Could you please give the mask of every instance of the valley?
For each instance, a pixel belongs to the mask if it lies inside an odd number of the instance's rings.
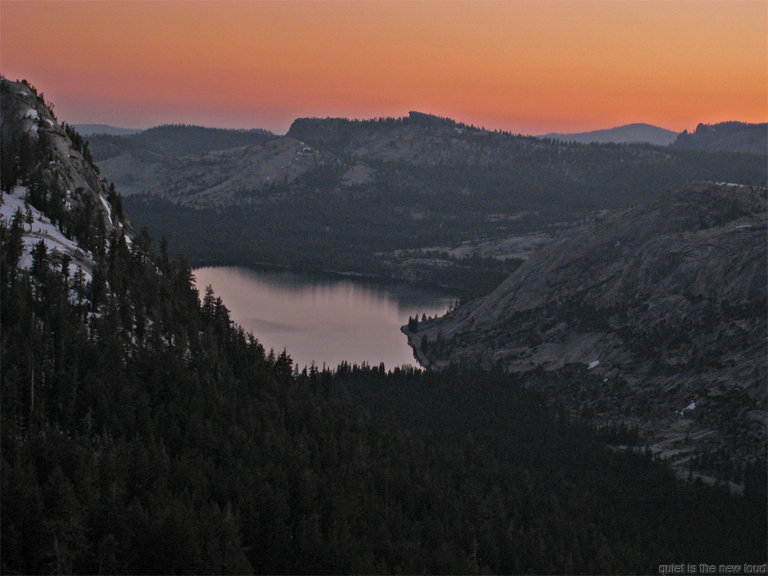
[[[766,299],[759,241],[766,236],[764,189],[751,184],[768,181],[764,156],[750,153],[759,148],[762,126],[733,123],[699,127],[695,133],[672,138],[643,125],[618,128],[613,137],[651,133],[665,137],[670,146],[642,144],[585,144],[493,132],[415,111],[407,117],[360,121],[336,118],[295,120],[286,136],[232,132],[231,138],[256,138],[260,141],[218,151],[201,136],[197,154],[174,150],[183,127],[155,129],[151,155],[134,137],[91,140],[102,171],[126,185],[125,205],[152,231],[160,230],[196,264],[271,265],[302,271],[331,272],[448,290],[459,295],[462,307],[406,332],[418,362],[433,370],[457,364],[532,374],[540,369],[560,375],[561,383],[546,386],[550,397],[568,405],[572,414],[599,427],[624,426],[638,431],[643,441],[675,470],[692,471],[704,458],[709,468],[738,468],[765,451],[766,388],[765,325],[759,319]],[[690,184],[691,180],[730,182],[722,185]],[[682,416],[683,408],[695,402],[698,409]]]
[[[671,149],[647,145],[582,145],[489,131],[414,111],[408,117],[363,121],[340,119],[297,119],[285,136],[234,131],[227,137],[195,134],[185,127],[161,127],[134,137],[94,136],[88,142],[102,173],[116,184],[130,213],[156,237],[165,237],[195,265],[287,265],[300,270],[328,270],[427,282],[464,292],[465,300],[491,291],[526,257],[530,250],[506,249],[509,245],[541,244],[567,228],[594,218],[605,210],[615,210],[652,199],[673,187],[695,180],[766,182],[766,165],[758,155]]]
[[[0,568],[3,573],[108,573],[113,574],[246,573],[655,573],[670,559],[714,564],[766,562],[766,543],[766,267],[767,201],[764,157],[750,153],[683,151],[644,145],[578,145],[491,132],[425,114],[371,121],[302,119],[286,134],[175,127],[90,141],[59,120],[32,84],[0,79],[2,163],[0,234],[0,455]],[[312,318],[316,302],[360,320],[359,304],[383,311],[402,345],[407,338],[424,369],[345,360],[333,367],[297,363],[290,350],[266,342],[270,328],[316,334],[320,340],[333,338],[336,317]],[[251,266],[264,263],[272,276],[229,270],[192,268],[206,264]],[[262,283],[265,298],[256,303],[239,293],[245,277]],[[462,299],[447,309],[427,286],[441,286]],[[141,186],[125,191],[105,178],[113,169]],[[408,280],[397,296],[382,293],[383,280]],[[229,274],[232,293],[205,289]],[[306,292],[305,310],[287,295]],[[335,281],[318,281],[316,274],[331,271]],[[288,322],[285,305],[299,314]]]

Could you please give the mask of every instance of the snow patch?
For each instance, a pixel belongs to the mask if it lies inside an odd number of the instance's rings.
[[[600,361],[598,360],[592,360],[588,365],[588,369],[590,369],[590,370],[596,367],[600,364]]]
[[[2,193],[3,202],[0,208],[0,218],[9,225],[18,209],[25,218],[22,237],[23,251],[19,263],[20,267],[27,269],[31,268],[32,260],[31,252],[41,240],[45,243],[48,253],[56,252],[69,255],[72,259],[70,266],[70,271],[74,271],[72,267],[81,267],[88,281],[92,280],[93,260],[92,255],[81,250],[77,243],[65,237],[58,227],[52,223],[50,219],[32,206],[29,207],[34,221],[30,224],[26,222],[27,209],[24,199],[27,195],[27,189],[23,186],[16,186],[12,194]]]
[[[678,416],[684,416],[686,412],[692,411],[696,409],[696,401],[694,400],[682,410],[677,411]]]
[[[741,188],[746,187],[748,186],[740,183],[736,183],[723,181],[721,182],[715,182],[715,184],[722,186],[733,187],[737,187]]]
[[[24,117],[25,119],[29,118],[35,120],[39,118],[38,112],[35,108],[30,108],[26,113]]]
[[[114,225],[111,214],[111,207],[107,200],[102,196],[100,194],[99,197],[106,211],[107,215],[108,218],[111,225]]]

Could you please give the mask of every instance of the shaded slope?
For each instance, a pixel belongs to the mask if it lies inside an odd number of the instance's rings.
[[[489,296],[463,306],[447,316],[416,327],[408,336],[425,365],[439,367],[454,363],[499,366],[511,371],[580,369],[586,390],[553,391],[566,397],[572,411],[593,414],[597,423],[622,422],[639,426],[657,450],[677,459],[678,466],[687,463],[693,449],[712,450],[723,448],[738,461],[765,457],[766,433],[766,204],[765,189],[698,183],[650,203],[603,219],[566,235],[534,255]],[[684,409],[693,403],[696,409],[686,413]]]

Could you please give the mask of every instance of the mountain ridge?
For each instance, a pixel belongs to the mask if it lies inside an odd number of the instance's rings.
[[[579,145],[485,130],[414,111],[406,117],[363,120],[308,118],[296,120],[286,136],[256,135],[256,139],[231,148],[176,153],[168,146],[143,145],[139,137],[132,137],[135,146],[114,145],[116,138],[91,139],[91,147],[102,171],[126,195],[126,207],[156,235],[164,234],[197,264],[253,265],[260,262],[309,270],[346,271],[396,279],[432,282],[470,296],[491,290],[536,245],[597,211],[619,209],[661,194],[667,186],[681,186],[692,179],[758,183],[768,180],[765,163],[753,156],[691,151],[676,151],[649,145]],[[318,248],[310,254],[305,248],[308,243]]]
[[[286,157],[279,162],[290,172],[295,161],[305,152],[324,157],[315,163],[330,168],[335,165],[350,171],[350,177],[339,179],[354,184],[358,182],[355,173],[367,173],[372,177],[364,178],[363,184],[374,184],[376,168],[367,163],[404,163],[412,166],[479,165],[497,170],[510,170],[510,164],[529,160],[529,156],[544,156],[555,154],[566,156],[565,163],[579,162],[578,153],[568,147],[571,143],[558,141],[553,138],[517,135],[507,132],[491,131],[457,122],[451,119],[414,111],[405,117],[356,120],[344,118],[296,118],[284,137],[260,130],[230,130],[178,125],[159,126],[131,136],[95,136],[90,139],[95,159],[127,195],[146,192],[176,197],[167,190],[187,187],[184,175],[196,163],[212,168],[206,171],[207,184],[196,181],[190,199],[199,191],[216,188],[229,196],[224,202],[233,202],[233,191],[256,192],[265,187],[316,169],[312,166],[293,176],[273,170],[268,180],[262,177],[225,184],[233,166],[224,166],[225,175],[216,176],[215,162],[231,163],[248,148],[256,150],[271,140],[295,143],[295,158]],[[644,149],[645,143],[634,143],[621,153],[632,161],[655,164],[678,163],[686,159],[672,159],[660,152]],[[159,174],[144,178],[142,167],[154,170],[151,164],[160,164],[167,160],[171,166],[158,165],[158,171],[171,173],[161,182]],[[579,179],[581,167],[565,165],[568,179]],[[631,124],[619,129],[656,128],[645,124]],[[266,162],[267,158],[257,155],[247,160],[250,164]],[[191,131],[200,132],[201,144],[191,144],[196,138]],[[615,151],[605,150],[607,156],[616,155]],[[561,167],[551,165],[550,170],[560,171]],[[239,201],[245,201],[247,194],[240,194]],[[684,149],[672,146],[678,155]],[[206,192],[205,197],[212,199],[217,196]],[[694,179],[702,179],[703,174],[694,174]],[[174,167],[181,157],[184,164]],[[685,151],[699,150],[689,146]],[[189,202],[181,198],[172,201]]]
[[[136,129],[112,126],[107,124],[87,123],[80,124],[73,124],[73,126],[77,132],[86,137],[101,135],[126,136],[137,134],[143,131],[143,129]]]
[[[734,121],[711,124],[700,123],[694,132],[690,134],[686,129],[669,148],[679,150],[702,150],[753,154],[768,158],[768,123],[754,124]]]
[[[595,412],[595,422],[638,426],[657,453],[671,457],[673,467],[684,470],[697,450],[715,450],[723,446],[740,461],[764,457],[768,367],[766,363],[766,188],[698,183],[568,232],[532,256],[489,295],[464,305],[444,317],[403,327],[419,359],[431,368],[479,361],[488,368],[498,366],[513,372],[583,370],[586,387],[609,383],[598,404],[588,398],[595,390],[550,391],[563,397],[575,412]],[[697,411],[683,420],[680,412],[693,403]],[[617,407],[623,403],[636,407],[626,416]],[[737,420],[726,419],[725,414],[740,414]]]

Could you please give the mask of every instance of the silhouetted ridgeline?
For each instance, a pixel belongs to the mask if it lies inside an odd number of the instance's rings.
[[[96,134],[89,137],[92,147],[99,152],[94,156],[96,161],[102,161],[124,153],[142,154],[147,152],[158,155],[181,156],[196,154],[260,144],[274,137],[270,132],[261,129],[243,130],[224,129],[185,125],[163,125],[133,134]]]
[[[653,144],[659,146],[669,145],[677,139],[678,133],[655,126],[642,123],[635,123],[608,129],[579,133],[550,133],[540,137],[545,138],[550,138],[567,142],[575,142],[588,144],[592,143],[645,144]]]
[[[157,236],[164,235],[195,264],[270,264],[314,270],[332,270],[441,283],[470,296],[490,292],[512,269],[511,264],[529,255],[507,247],[527,243],[526,237],[546,240],[600,211],[623,209],[695,180],[759,184],[767,180],[765,159],[754,155],[672,150],[648,145],[581,145],[486,130],[415,112],[406,117],[361,121],[342,119],[297,119],[285,137],[235,132],[223,146],[243,138],[243,146],[192,153],[188,144],[196,141],[194,127],[158,128],[158,142],[144,141],[153,131],[129,138],[93,139],[90,143],[103,173],[115,182],[134,218]],[[176,154],[177,146],[190,154]]]
[[[744,153],[759,155],[764,161],[768,156],[768,123],[756,124],[751,124],[740,122],[724,122],[710,125],[700,123],[693,133],[683,132],[671,146],[672,149],[685,150],[719,151],[723,152]]]

